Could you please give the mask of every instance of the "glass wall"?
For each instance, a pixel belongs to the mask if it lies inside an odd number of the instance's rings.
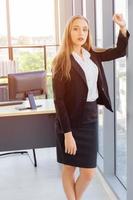
[[[102,11],[103,13],[102,6],[102,0],[97,0],[95,1],[96,9],[96,47],[98,48],[102,48],[103,46],[103,24]],[[98,108],[99,112],[99,143],[98,148],[99,146],[98,150],[101,157],[103,158],[103,125],[104,111],[103,106],[99,106]]]
[[[126,61],[126,57],[122,57],[124,58],[117,59],[115,62],[115,134],[116,132],[115,139],[115,159],[116,157],[115,164],[115,173],[118,178],[122,183],[125,187],[126,186],[127,178],[127,173],[126,175],[127,168],[126,170],[127,162],[127,122],[126,124],[127,118],[127,112],[126,108],[127,106],[126,97],[127,93],[126,88],[126,78],[127,80],[126,72],[127,68]],[[128,15],[127,8],[127,0],[119,1],[114,1],[114,5],[115,13],[122,13],[127,23],[127,13]],[[115,27],[115,39],[117,38],[118,32],[119,30],[117,24]]]

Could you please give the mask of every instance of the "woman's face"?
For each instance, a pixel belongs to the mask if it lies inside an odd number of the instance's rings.
[[[88,34],[88,26],[87,22],[83,19],[76,19],[72,24],[71,33],[70,31],[71,39],[73,44],[71,44],[75,47],[81,47],[86,41]]]

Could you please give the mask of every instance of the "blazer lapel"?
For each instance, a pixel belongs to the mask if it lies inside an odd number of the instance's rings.
[[[80,76],[86,85],[87,85],[87,83],[84,71],[83,70],[78,63],[71,54],[70,58],[71,56],[71,62],[72,66],[75,70]]]

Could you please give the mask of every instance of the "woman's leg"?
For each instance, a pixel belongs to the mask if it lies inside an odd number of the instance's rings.
[[[76,182],[75,185],[75,190],[76,200],[80,200],[83,194],[83,193],[89,184],[93,177],[95,173],[95,168],[80,168],[80,173],[79,177],[78,177]]]
[[[75,195],[75,184],[74,173],[76,168],[72,166],[67,165],[63,165],[62,172],[62,181],[64,189],[66,195],[68,200],[76,200]]]

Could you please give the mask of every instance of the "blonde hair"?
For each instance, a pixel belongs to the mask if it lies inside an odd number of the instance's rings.
[[[82,19],[86,21],[89,28],[89,24],[88,21],[85,17],[78,15],[77,16],[73,16],[68,22],[65,28],[63,36],[62,43],[59,49],[57,54],[53,60],[52,65],[52,71],[53,77],[56,73],[61,72],[61,78],[65,77],[66,79],[70,79],[71,62],[70,57],[71,52],[72,54],[73,47],[71,39],[71,31],[73,22],[77,19]],[[91,34],[89,29],[88,31],[88,35],[85,44],[82,46],[89,51],[92,47],[92,39]]]

